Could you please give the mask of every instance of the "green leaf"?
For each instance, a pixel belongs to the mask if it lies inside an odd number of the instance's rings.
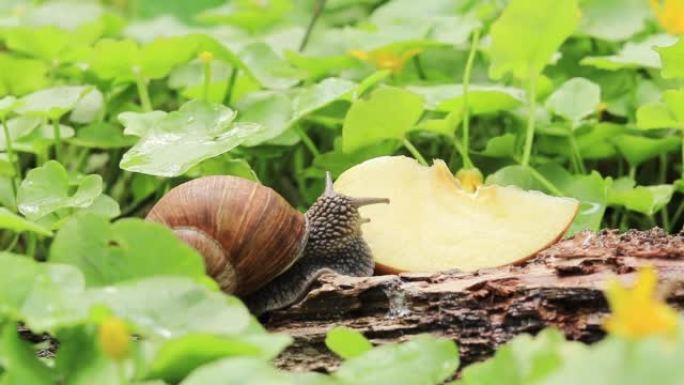
[[[515,134],[508,133],[503,135],[490,138],[487,142],[485,149],[480,154],[493,157],[508,158],[514,158],[516,154],[515,148],[516,138]]]
[[[105,122],[95,122],[79,129],[76,136],[68,140],[69,143],[78,146],[90,148],[111,149],[130,147],[136,143],[138,139],[133,136],[125,135],[119,126]]]
[[[61,52],[68,46],[70,37],[69,34],[61,29],[50,26],[38,28],[34,27],[15,27],[5,32],[6,45],[12,50],[36,57],[48,63],[57,62]]]
[[[587,56],[580,61],[580,64],[591,66],[601,69],[612,71],[629,68],[648,68],[661,69],[661,61],[655,48],[671,45],[677,40],[672,35],[662,35],[653,35],[640,42],[627,42],[617,54],[605,56]]]
[[[469,86],[469,106],[472,114],[484,114],[496,112],[502,110],[511,110],[523,104],[525,99],[524,92],[520,89],[495,85],[481,85],[475,84]],[[447,112],[461,109],[463,105],[463,89],[462,85],[445,85],[427,86],[409,86],[407,89],[423,97],[425,101],[425,108],[430,110],[443,111]]]
[[[125,170],[160,176],[177,176],[187,172],[190,168],[204,160],[225,153],[236,147],[246,140],[262,132],[261,126],[253,123],[242,122],[230,124],[236,113],[229,108],[221,105],[212,104],[199,100],[193,100],[182,105],[179,110],[167,114],[159,113],[150,120],[146,120],[152,113],[145,114],[143,119],[138,115],[134,120],[131,112],[122,116],[122,124],[135,121],[134,126],[125,130],[126,134],[142,135],[140,141],[123,155],[120,165]],[[142,126],[139,122],[144,120],[152,123]]]
[[[167,76],[174,67],[190,60],[197,48],[197,41],[190,36],[159,38],[141,47],[135,42],[131,40],[123,40],[119,41],[107,39],[100,40],[94,47],[92,56],[90,60],[90,65],[93,72],[103,79],[115,79],[119,81],[134,81],[139,78],[148,79],[159,79]]]
[[[249,356],[269,360],[275,357],[292,340],[284,335],[253,335],[232,337],[198,333],[193,333],[164,342],[159,347],[151,364],[148,377],[161,378],[173,383],[179,382],[195,369],[203,365],[224,357]]]
[[[79,101],[90,89],[84,86],[60,86],[41,90],[25,96],[19,101],[20,105],[16,108],[16,112],[20,114],[45,117],[52,119],[58,119],[67,112],[73,109]]]
[[[50,250],[49,258],[51,262],[65,263],[78,267],[84,273],[88,286],[101,286],[138,278],[159,275],[177,275],[200,279],[205,277],[203,260],[195,250],[183,243],[166,227],[134,218],[124,219],[111,224],[102,216],[91,214],[77,216],[68,221],[57,234]]]
[[[658,338],[642,338],[635,340],[630,340],[622,338],[609,337],[597,343],[584,353],[571,356],[566,359],[563,366],[545,380],[543,385],[574,385],[578,384],[593,385],[616,384],[633,385],[651,383],[662,385],[676,385],[680,383],[684,373],[684,367],[680,364],[684,358],[684,345],[679,337],[670,339]]]
[[[572,78],[562,84],[547,100],[546,105],[550,110],[577,125],[581,120],[595,112],[597,106],[601,100],[601,90],[598,85],[585,78]]]
[[[642,129],[676,128],[684,129],[684,91],[678,90],[668,90],[662,93],[662,101],[655,101],[641,106],[637,111],[637,126]]]
[[[460,385],[496,385],[501,383],[501,379],[505,378],[508,385],[523,385],[546,384],[545,380],[563,366],[564,362],[569,358],[581,355],[586,351],[585,346],[575,342],[567,342],[561,333],[553,329],[546,329],[535,337],[528,335],[520,335],[497,350],[495,356],[488,360],[468,366],[462,371],[462,379],[456,383]]]
[[[232,175],[241,177],[248,180],[259,181],[258,177],[255,172],[250,166],[248,162],[244,159],[233,159],[225,154],[222,156],[214,157],[203,162],[189,170],[185,175],[194,178],[210,175]]]
[[[557,188],[558,188],[564,196],[574,198],[581,202],[577,214],[570,228],[566,234],[567,238],[583,230],[588,230],[595,231],[599,230],[608,204],[608,192],[611,183],[610,180],[604,179],[597,171],[593,171],[588,175],[573,175],[556,163],[550,163],[540,167],[539,172]]]
[[[344,152],[351,152],[366,146],[374,144],[385,139],[396,139],[403,140],[406,133],[413,128],[423,111],[423,103],[421,98],[414,93],[397,88],[386,87],[377,89],[371,94],[369,100],[359,99],[354,101],[345,118],[342,134]]]
[[[370,351],[373,347],[371,343],[359,332],[346,327],[335,327],[327,332],[325,343],[328,348],[344,359],[350,359],[361,355]]]
[[[512,166],[506,166],[487,176],[486,180],[486,184],[491,184],[503,186],[514,185],[526,190],[534,190],[548,192],[533,174],[529,167],[517,165]]]
[[[104,103],[104,96],[98,89],[93,87],[87,92],[81,98],[74,106],[69,118],[72,122],[85,124],[86,123],[90,123],[96,120],[102,111]]]
[[[97,330],[89,325],[80,325],[75,327],[59,330],[55,337],[61,342],[55,358],[55,369],[63,376],[65,384],[76,385],[98,384],[103,385],[120,385],[117,363],[105,354],[100,346],[97,337]]]
[[[34,333],[51,330],[55,323],[70,322],[79,317],[80,310],[76,300],[78,295],[83,291],[84,283],[83,278],[79,270],[70,266],[42,263],[38,263],[28,257],[4,253],[0,253],[0,285],[0,316],[14,320],[24,320]]]
[[[683,57],[684,53],[684,39],[679,39],[675,44],[667,46],[662,46],[655,49],[659,54],[662,61],[662,69],[661,74],[663,78],[667,79],[680,78],[684,78],[684,61]]]
[[[437,339],[422,334],[405,343],[380,346],[361,355],[344,362],[332,376],[346,383],[358,385],[375,384],[413,385],[418,384],[437,384],[441,383],[453,374],[457,368],[459,363],[458,349],[451,340]]]
[[[49,161],[43,166],[29,171],[19,188],[17,199],[19,211],[31,220],[39,219],[58,210],[66,208],[84,208],[90,206],[102,192],[102,178],[98,175],[89,175],[77,180],[71,180],[65,168],[59,163],[55,161]]]
[[[0,97],[8,94],[18,96],[40,89],[48,85],[47,77],[48,69],[45,64],[37,60],[20,58],[4,53],[0,53]]]
[[[157,276],[134,281],[120,283],[116,285],[89,289],[86,293],[82,306],[88,309],[95,305],[108,307],[117,317],[130,321],[137,326],[136,331],[151,338],[173,339],[193,333],[204,333],[237,337],[263,333],[263,329],[251,316],[244,305],[236,298],[227,296],[220,291],[212,290],[187,278]],[[283,338],[276,335],[277,340]]]
[[[265,128],[260,135],[255,135],[244,142],[245,146],[255,146],[273,139],[284,133],[302,119],[319,109],[328,105],[350,93],[357,84],[347,80],[335,78],[328,78],[312,86],[295,89],[289,92],[269,91],[251,93],[236,105],[240,113],[240,121],[248,121],[258,123]]]
[[[646,20],[651,12],[646,2],[639,0],[580,0],[580,5],[582,17],[578,30],[589,36],[610,41],[620,41],[628,39],[638,32],[644,29]]]
[[[18,104],[18,102],[16,98],[12,96],[7,96],[3,98],[0,98],[0,119],[5,119],[14,109]]]
[[[510,71],[519,79],[527,79],[541,72],[544,67],[551,61],[552,56],[564,41],[575,30],[579,17],[579,11],[576,0],[541,1],[535,0],[512,0],[499,18],[491,25],[491,33],[492,45],[490,51],[491,60],[490,75],[497,80]]]
[[[622,134],[613,138],[612,141],[617,147],[620,152],[631,166],[635,167],[642,163],[659,155],[673,151],[681,146],[681,138],[671,136],[657,139],[627,134]]]
[[[278,57],[268,45],[264,43],[253,43],[244,48],[239,54],[239,56],[251,73],[253,77],[257,79],[260,84],[269,89],[285,89],[293,87],[306,77],[306,73],[294,67],[282,59]]]
[[[638,212],[647,215],[652,215],[664,207],[670,200],[675,188],[671,185],[636,186],[636,182],[632,179],[628,177],[624,177],[615,180],[609,190],[608,200],[611,205],[623,206],[630,210]]]
[[[32,232],[41,235],[48,236],[52,235],[51,231],[40,225],[31,221],[25,219],[13,213],[4,207],[0,207],[0,228],[10,230],[18,233],[25,232]]]
[[[23,385],[27,384],[36,385],[51,385],[55,383],[55,377],[51,369],[39,360],[29,343],[21,339],[17,332],[17,326],[13,323],[9,323],[4,326],[0,335],[0,361],[4,370],[0,374],[0,383],[4,385]]]
[[[582,158],[586,160],[593,159],[604,159],[614,157],[617,153],[616,147],[611,140],[626,131],[626,127],[623,125],[602,122],[593,126],[587,131],[576,136],[576,142]]]
[[[182,385],[230,384],[250,385],[343,385],[333,379],[318,373],[296,373],[280,371],[274,368],[266,362],[257,359],[244,357],[246,358],[230,358],[217,361],[199,368],[193,372],[179,384]]]

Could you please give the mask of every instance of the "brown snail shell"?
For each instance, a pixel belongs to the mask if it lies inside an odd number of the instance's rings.
[[[307,222],[304,215],[290,206],[288,202],[272,189],[257,183],[242,178],[230,176],[207,176],[184,183],[170,190],[149,212],[147,219],[170,227],[178,237],[198,250],[205,258],[207,273],[215,279],[224,291],[242,296],[252,293],[286,270],[301,256],[307,240]]]

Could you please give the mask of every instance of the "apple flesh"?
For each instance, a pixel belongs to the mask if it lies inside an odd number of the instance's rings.
[[[509,264],[524,260],[560,239],[571,225],[579,207],[579,202],[573,199],[550,196],[536,191],[526,191],[513,186],[483,185],[471,193],[463,189],[443,161],[436,160],[432,167],[421,166],[414,159],[401,156],[388,156],[368,160],[345,171],[335,182],[335,191],[354,197],[374,197],[389,198],[389,205],[373,205],[360,208],[361,216],[371,220],[362,229],[364,238],[370,247],[380,272],[418,271],[425,272],[452,270],[470,271]]]

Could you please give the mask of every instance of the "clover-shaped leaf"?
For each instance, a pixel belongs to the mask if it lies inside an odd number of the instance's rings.
[[[273,139],[284,133],[301,119],[315,111],[341,98],[353,90],[356,84],[347,80],[335,78],[328,78],[316,84],[308,87],[294,89],[287,91],[269,91],[253,93],[239,102],[237,106],[240,112],[240,120],[253,122],[261,124],[265,129],[260,134],[245,140],[245,146],[254,146]]]
[[[409,91],[399,88],[388,87],[376,89],[371,95],[369,99],[358,99],[354,101],[345,118],[343,129],[343,151],[350,152],[386,139],[404,139],[407,132],[413,128],[423,112],[423,102],[421,97]]]
[[[654,49],[659,53],[662,63],[662,69],[661,73],[663,77],[667,79],[678,78],[684,78],[684,39],[680,39],[678,42],[672,45],[659,47]]]
[[[60,209],[69,208],[84,208],[90,206],[102,192],[102,178],[98,175],[89,175],[75,181],[71,180],[65,168],[59,163],[55,161],[49,161],[42,166],[29,171],[19,187],[17,199],[19,211],[31,220],[37,220]]]
[[[637,126],[642,129],[675,128],[684,129],[684,91],[680,90],[668,90],[662,93],[662,101],[656,101],[648,103],[640,107],[637,111]]]
[[[546,106],[555,113],[570,121],[575,126],[583,119],[596,111],[596,108],[600,101],[601,95],[601,90],[598,85],[585,78],[572,78],[561,85],[547,100]]]
[[[628,177],[624,177],[615,180],[609,189],[608,193],[608,202],[612,205],[623,206],[628,209],[634,211],[647,215],[652,215],[664,207],[670,200],[674,191],[674,186],[667,184],[648,186],[636,186],[636,182],[632,179]]]
[[[205,276],[203,261],[196,251],[181,242],[167,229],[159,225],[145,222],[137,219],[124,219],[111,224],[104,217],[93,214],[83,214],[72,218],[60,229],[51,247],[49,261],[74,265],[83,271],[88,286],[101,286],[137,278],[156,275],[180,275],[198,279]],[[154,239],[153,244],[148,241]],[[163,260],[163,264],[158,263]]]
[[[551,61],[553,55],[567,37],[574,31],[578,21],[579,12],[576,0],[565,0],[545,2],[540,2],[536,0],[513,0],[508,5],[498,20],[493,23],[491,29],[492,46],[490,50],[491,60],[490,74],[494,78],[500,78],[508,72],[521,79],[527,79],[541,72],[544,67]]]
[[[243,122],[230,124],[236,113],[227,107],[195,99],[182,105],[179,110],[170,113],[122,114],[121,119],[123,124],[132,124],[131,128],[126,127],[125,134],[141,135],[141,140],[124,155],[119,166],[126,170],[160,176],[176,176],[182,174],[201,161],[227,152],[261,131],[261,126],[254,123]]]
[[[665,154],[678,148],[682,140],[678,137],[651,138],[627,134],[622,134],[613,138],[612,142],[617,146],[618,150],[625,158],[631,166],[635,167],[644,162],[661,154]]]
[[[656,51],[657,47],[669,46],[675,42],[677,39],[669,35],[661,34],[663,35],[654,35],[640,42],[627,42],[617,54],[606,56],[588,56],[581,60],[580,64],[591,66],[601,69],[613,71],[628,68],[652,68],[659,69],[662,65],[660,58]]]
[[[19,58],[9,54],[0,53],[0,95],[23,95],[46,86],[48,84],[47,75],[48,69],[47,65],[40,61],[32,59]]]
[[[469,86],[469,108],[473,114],[485,114],[495,112],[501,110],[513,109],[519,106],[524,102],[525,98],[524,92],[520,89],[495,85],[486,85],[474,84]],[[461,109],[463,104],[463,85],[413,86],[407,87],[407,89],[423,97],[425,101],[425,108],[430,110],[443,111],[447,112]]]
[[[253,77],[266,88],[275,89],[287,89],[297,84],[307,76],[305,72],[294,67],[276,55],[270,47],[264,43],[253,43],[242,50],[239,55],[244,64],[249,70]]]
[[[96,75],[103,79],[114,79],[118,81],[134,81],[140,78],[149,79],[156,79],[166,77],[175,66],[187,62],[191,58],[197,47],[196,41],[189,37],[170,37],[168,38],[159,38],[141,47],[133,40],[118,40],[105,39],[101,40],[95,45],[90,62],[91,68]]]
[[[19,233],[29,231],[41,235],[48,236],[52,235],[51,231],[40,225],[30,221],[16,214],[15,214],[3,207],[0,207],[0,229],[5,229]]]
[[[58,86],[56,87],[40,90],[25,96],[20,101],[20,105],[15,109],[18,114],[46,117],[50,119],[58,119],[67,112],[73,109],[84,95],[91,90],[85,86]]]

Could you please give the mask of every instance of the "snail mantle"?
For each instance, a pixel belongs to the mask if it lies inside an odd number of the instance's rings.
[[[262,319],[269,331],[287,333],[294,337],[294,342],[277,360],[278,366],[290,370],[333,371],[340,361],[324,346],[325,332],[335,325],[343,325],[357,330],[377,344],[404,340],[414,335],[427,333],[452,339],[458,343],[462,360],[466,364],[481,360],[493,354],[495,347],[522,333],[535,333],[548,326],[553,326],[563,331],[568,338],[590,343],[601,339],[604,334],[601,324],[609,309],[601,291],[608,277],[617,276],[629,283],[638,267],[651,264],[659,271],[661,282],[669,288],[668,302],[678,309],[684,309],[684,232],[671,236],[658,228],[647,231],[631,230],[625,233],[605,229],[598,233],[584,232],[544,250],[521,265],[482,270],[472,273],[402,274],[360,278],[329,274],[321,276],[303,299],[293,306],[272,312]]]

